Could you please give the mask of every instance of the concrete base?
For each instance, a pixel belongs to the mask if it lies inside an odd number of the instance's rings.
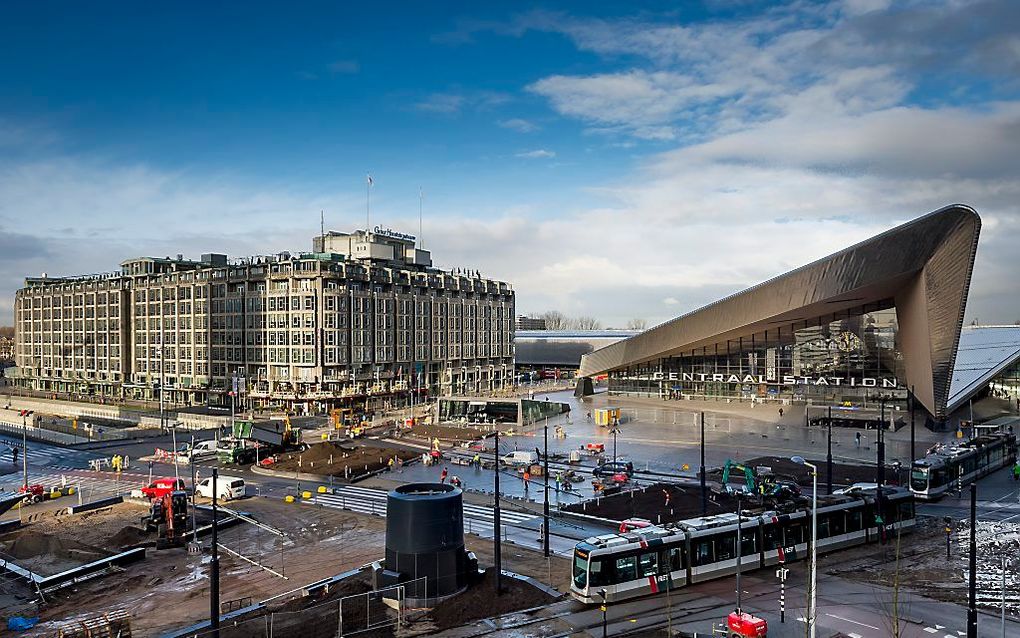
[[[574,391],[574,396],[580,398],[590,396],[594,394],[594,390],[592,380],[590,377],[581,377],[577,379],[577,384]]]

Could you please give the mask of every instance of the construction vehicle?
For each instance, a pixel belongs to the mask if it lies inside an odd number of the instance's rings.
[[[291,419],[287,416],[281,421],[266,421],[257,423],[251,420],[235,420],[232,431],[233,438],[240,440],[253,440],[281,448],[296,447],[301,446],[301,429],[291,427]]]
[[[728,458],[723,468],[722,479],[722,487],[729,492],[735,491],[733,487],[728,484],[731,472],[735,470],[744,474],[746,489],[742,490],[747,494],[760,497],[767,497],[775,499],[786,499],[799,496],[801,490],[794,480],[781,480],[772,472],[771,468],[761,466],[752,468]]]
[[[23,485],[18,488],[18,494],[24,496],[24,502],[30,504],[38,503],[46,499],[47,490],[40,484],[34,484],[27,487]]]
[[[182,490],[177,490],[163,495],[152,502],[149,516],[144,521],[147,530],[151,531],[155,530],[158,536],[157,547],[164,546],[169,546],[180,542],[187,529],[187,515],[188,493]]]

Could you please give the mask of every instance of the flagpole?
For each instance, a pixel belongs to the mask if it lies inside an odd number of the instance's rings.
[[[422,250],[424,248],[423,239],[422,220],[423,198],[424,197],[422,188],[420,185],[419,190],[419,244]]]
[[[366,233],[369,232],[370,226],[370,190],[372,182],[372,179],[370,175],[368,175],[366,181]]]

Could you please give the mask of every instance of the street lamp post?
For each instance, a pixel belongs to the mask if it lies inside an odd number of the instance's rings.
[[[599,593],[602,598],[602,603],[600,607],[602,614],[602,637],[607,638],[607,593],[605,589],[600,589]]]
[[[543,551],[546,558],[550,557],[550,528],[549,530],[550,522],[549,483],[548,477],[549,473],[548,434],[548,418],[546,418],[544,429],[544,448],[543,471],[544,499],[543,515],[544,515]]]
[[[615,465],[617,458],[617,436],[619,431],[618,427],[615,423],[610,433],[613,435],[613,461]]]
[[[876,478],[877,488],[876,492],[877,508],[877,517],[879,525],[879,536],[880,544],[885,544],[884,520],[882,516],[883,508],[883,490],[885,478],[885,444],[884,440],[885,420],[885,408],[887,397],[883,394],[880,398],[881,408],[881,417],[878,425],[877,446],[877,461]]]
[[[494,534],[494,561],[496,596],[501,595],[501,533],[500,492],[499,476],[500,472],[499,445],[499,431],[497,426],[495,431],[494,466],[494,503],[493,512]]]
[[[832,461],[832,407],[828,406],[827,427],[827,455],[826,459],[827,473],[827,494],[833,494],[832,475],[833,470]]]
[[[795,456],[790,459],[796,463],[804,465],[811,469],[813,490],[812,495],[812,508],[811,527],[812,531],[811,540],[810,573],[810,591],[808,620],[809,638],[816,638],[816,611],[817,561],[816,541],[817,537],[817,467],[800,456]]]

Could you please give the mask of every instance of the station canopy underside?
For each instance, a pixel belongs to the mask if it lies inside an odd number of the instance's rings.
[[[936,419],[944,420],[980,229],[980,218],[971,207],[952,204],[824,258],[584,356],[578,373],[583,376],[609,375],[623,390],[645,378],[657,386],[659,394],[692,394],[777,395],[808,399],[820,390],[835,400],[850,388],[870,388],[872,394],[890,386],[889,377],[901,392],[912,389],[917,399]]]

